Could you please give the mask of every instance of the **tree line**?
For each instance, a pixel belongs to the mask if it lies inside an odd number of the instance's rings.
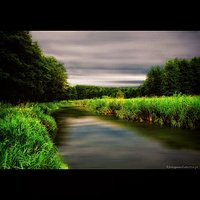
[[[82,99],[101,98],[105,96],[106,96],[114,98],[128,98],[135,97],[137,96],[137,92],[136,88],[126,87],[105,87],[97,86],[81,85],[77,85],[75,86],[71,86],[69,89],[68,95],[68,99],[74,100],[77,99]]]
[[[170,96],[174,94],[178,94],[179,93],[189,95],[199,95],[200,93],[200,57],[194,57],[190,59],[181,59],[177,58],[169,60],[165,63],[163,67],[157,66],[153,66],[149,71],[147,74],[147,78],[146,79],[143,83],[138,89],[138,94],[141,96]]]
[[[46,56],[42,51],[37,42],[34,42],[29,32],[27,31],[0,31],[0,101],[18,102],[29,101],[48,101],[64,99],[67,97],[68,84],[67,81],[67,74],[63,64],[57,61],[54,57],[50,56]]]

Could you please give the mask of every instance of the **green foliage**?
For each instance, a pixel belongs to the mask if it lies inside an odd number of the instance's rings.
[[[44,95],[42,99],[42,101],[48,101],[57,100],[66,99],[67,92],[68,86],[67,79],[67,75],[63,64],[59,63],[55,58],[51,56],[51,57],[42,56],[42,58],[40,62],[40,66],[42,66],[44,70],[44,73],[42,74],[41,81],[44,93]]]
[[[154,66],[156,67],[152,67],[149,71],[147,75],[147,77],[144,89],[146,94],[149,96],[161,96],[162,94],[161,81],[162,83],[162,71],[160,67],[158,66]]]
[[[165,63],[163,71],[162,81],[162,85],[163,95],[169,96],[173,95],[174,92],[180,92],[180,86],[179,77],[181,76],[179,68],[178,59],[174,59],[176,60],[170,60]]]
[[[190,66],[192,70],[192,81],[191,85],[192,83],[191,89],[192,87],[192,94],[200,94],[200,57],[195,57],[193,58],[192,58],[190,62]]]
[[[123,100],[122,98],[117,99],[108,97],[106,97],[102,99],[93,99],[89,100],[89,99],[82,100],[78,100],[73,102],[76,106],[82,106],[94,111],[99,114],[111,115],[116,114],[116,111],[121,109]]]
[[[178,63],[179,73],[182,75],[179,78],[180,88],[180,92],[183,94],[190,94],[194,93],[191,91],[193,90],[192,85],[193,74],[192,73],[192,68],[190,64],[190,61],[189,61],[185,59],[179,59]]]
[[[163,96],[161,95],[171,96],[175,93],[190,94],[199,95],[200,93],[200,57],[195,57],[191,59],[177,59],[179,58],[169,60],[165,63],[163,68],[162,68],[158,66],[152,67],[149,71],[147,75],[147,79],[144,81],[142,85],[138,87],[137,91],[137,95],[140,96]]]
[[[0,104],[0,168],[3,169],[53,169],[68,168],[63,162],[60,156],[58,155],[57,150],[52,141],[53,137],[54,138],[57,127],[55,121],[51,116],[47,114],[56,109],[62,106],[67,106],[65,101],[57,103],[44,103],[38,104],[28,103],[24,105],[12,106],[8,104]]]
[[[77,92],[76,87],[69,87],[67,93],[67,95],[68,93],[67,98],[71,100],[75,100],[78,99],[78,95]]]
[[[134,88],[126,87],[128,88],[119,87],[121,88],[109,87],[91,86],[81,85],[77,85],[73,87],[70,87],[69,89],[69,93],[68,91],[69,96],[68,98],[72,100],[79,99],[87,99],[98,98],[102,98],[106,96],[109,97],[113,97],[113,98],[119,95],[123,98],[123,97],[130,98],[135,97],[136,95],[136,89]],[[121,91],[120,94],[119,93],[119,91]]]
[[[116,95],[116,98],[124,98],[124,93],[120,90],[119,90]]]
[[[124,99],[97,99],[77,101],[74,103],[78,103],[79,106],[83,105],[90,110],[103,115],[108,115],[113,114],[122,119],[137,121],[141,122],[146,121],[150,123],[155,123],[161,125],[176,127],[181,128],[196,129],[200,128],[200,96],[187,96],[178,94],[172,97],[154,97],[148,98],[142,97],[144,98]]]
[[[66,93],[68,85],[66,80],[67,76],[66,71],[63,64],[59,63],[55,58],[45,56],[37,43],[32,41],[31,35],[26,31],[0,31],[0,91],[1,93],[0,100],[12,102],[14,103],[26,101],[46,101],[64,99],[66,98]]]

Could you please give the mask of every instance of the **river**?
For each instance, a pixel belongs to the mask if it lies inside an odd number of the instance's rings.
[[[200,136],[199,131],[162,127],[145,123],[129,122],[117,119],[111,116],[97,116],[91,113],[76,107],[69,107],[55,112],[53,115],[58,125],[58,129],[56,137],[54,141],[58,149],[59,154],[63,157],[64,161],[68,164],[71,169],[157,169],[180,168],[200,168]]]

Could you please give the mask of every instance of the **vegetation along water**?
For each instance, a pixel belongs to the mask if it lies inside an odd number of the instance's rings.
[[[57,128],[57,125],[54,119],[50,114],[53,111],[62,107],[66,105],[65,101],[61,102],[43,103],[31,103],[21,104],[17,106],[13,106],[9,104],[0,104],[0,168],[3,169],[66,169],[68,168],[67,164],[64,164],[62,159],[59,155],[53,142]]]
[[[129,99],[117,98],[92,99],[88,100],[82,100],[76,101],[77,105],[86,107],[89,110],[96,112],[97,114],[108,115],[114,115],[119,118],[134,121],[154,123],[161,125],[176,127],[181,128],[196,129],[200,128],[200,96],[184,96],[176,95],[178,96],[166,97],[152,97],[147,98],[145,97]]]

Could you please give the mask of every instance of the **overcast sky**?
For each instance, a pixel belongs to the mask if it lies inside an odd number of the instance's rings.
[[[47,55],[51,55],[57,58],[60,62],[64,63],[68,74],[68,82],[72,85],[80,84],[89,85],[114,86],[138,86],[146,78],[146,74],[149,68],[154,65],[161,65],[168,59],[177,57],[180,58],[190,58],[196,56],[200,56],[200,31],[31,31],[32,37],[34,41],[38,41],[40,46]]]

